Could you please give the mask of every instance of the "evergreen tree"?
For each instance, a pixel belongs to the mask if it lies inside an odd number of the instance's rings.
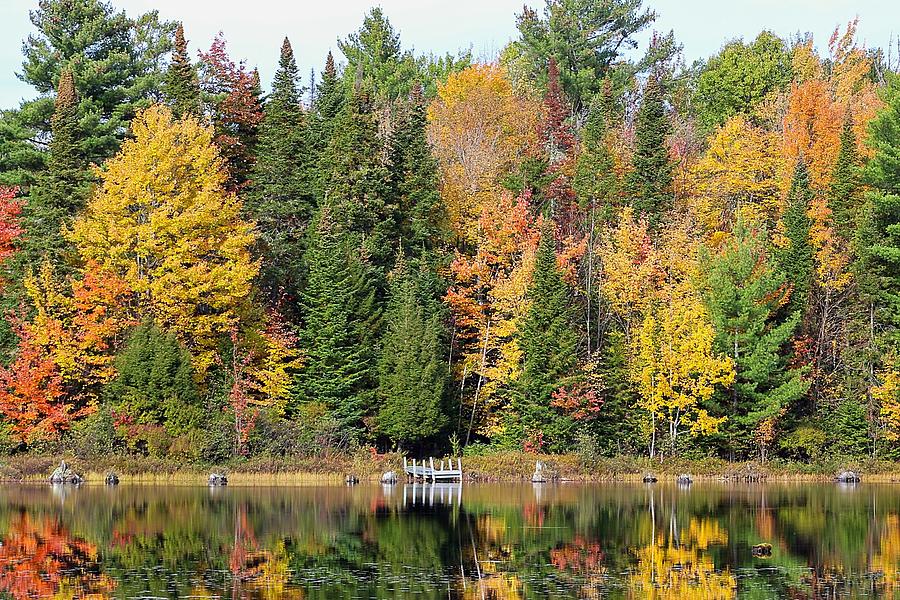
[[[193,369],[189,352],[180,344],[175,335],[162,332],[152,322],[147,321],[135,328],[115,362],[117,377],[108,384],[104,391],[107,401],[132,418],[136,423],[164,425],[173,434],[179,434],[201,425],[204,412],[193,376]]]
[[[446,218],[440,198],[438,168],[427,139],[427,114],[421,86],[416,85],[409,101],[401,103],[395,110],[397,123],[391,137],[391,175],[398,211],[398,234],[409,254],[414,260],[424,257],[431,257],[436,250],[446,223]]]
[[[345,430],[356,433],[361,429],[362,419],[373,406],[376,375],[375,363],[379,313],[369,275],[344,227],[333,220],[331,206],[324,205],[311,225],[311,238],[305,259],[308,267],[308,280],[301,296],[302,324],[299,339],[306,352],[305,361],[297,379],[298,402],[321,402]]]
[[[740,220],[722,252],[714,256],[705,250],[701,257],[701,265],[706,277],[704,299],[716,332],[716,351],[732,357],[736,374],[727,408],[722,412],[729,417],[723,426],[732,457],[747,458],[756,444],[764,458],[769,440],[760,435],[760,425],[768,420],[771,424],[780,417],[782,411],[805,394],[810,385],[802,378],[803,370],[790,368],[788,362],[789,341],[801,318],[799,311],[782,318],[778,313],[787,292],[786,276],[775,265],[769,254],[765,231],[750,229]]]
[[[24,60],[21,71],[21,79],[34,87],[40,96],[36,99],[24,102],[18,110],[4,112],[3,119],[12,121],[10,131],[31,130],[36,134],[26,142],[49,134],[54,106],[51,94],[57,89],[63,71],[72,71],[79,99],[77,112],[81,127],[80,149],[87,163],[101,164],[116,152],[128,131],[128,124],[138,109],[146,106],[157,97],[163,86],[165,57],[171,50],[175,23],[161,21],[155,10],[132,19],[103,0],[39,0],[37,9],[30,12],[30,19],[36,30],[23,43]],[[8,158],[17,166],[22,166],[33,157],[27,148],[19,148]]]
[[[385,145],[379,133],[379,127],[369,92],[360,90],[347,101],[335,120],[333,137],[322,161],[325,174],[325,194],[334,209],[334,220],[351,234],[361,236],[367,255],[384,278],[398,249],[397,211],[396,198],[392,192],[391,175],[385,160]]]
[[[48,260],[64,272],[63,256],[68,245],[62,236],[61,227],[68,224],[75,215],[83,208],[87,198],[90,182],[80,143],[82,136],[79,126],[78,111],[78,101],[71,71],[62,71],[51,123],[52,134],[47,162],[47,169],[41,176],[38,183],[32,190],[25,210],[24,221],[26,231],[23,252],[20,257],[26,268],[36,268],[41,261]]]
[[[520,347],[524,358],[512,415],[515,423],[509,433],[522,439],[531,432],[540,431],[552,451],[565,448],[572,423],[571,418],[560,414],[551,404],[553,392],[564,386],[573,375],[577,361],[576,355],[577,337],[573,328],[569,290],[558,267],[552,228],[545,226],[536,254],[533,280],[528,291],[529,309],[520,332]]]
[[[605,140],[606,130],[606,121],[601,101],[598,100],[592,103],[584,126],[581,131],[582,147],[577,159],[573,187],[581,205],[599,209],[599,218],[608,222],[614,215],[614,203],[618,186],[614,165],[614,158]]]
[[[191,63],[184,34],[183,24],[179,24],[175,32],[174,45],[172,57],[165,80],[164,92],[171,106],[174,115],[179,118],[186,115],[200,116],[201,106],[200,88],[197,74]]]
[[[832,219],[837,233],[845,240],[851,240],[855,226],[859,192],[861,186],[860,175],[860,159],[858,154],[856,137],[853,131],[851,122],[848,118],[844,124],[840,139],[840,148],[828,195],[828,204],[832,212]]]
[[[311,108],[309,127],[309,143],[314,164],[325,163],[327,151],[331,144],[336,119],[342,110],[345,98],[344,89],[341,84],[332,53],[328,52],[325,68],[315,91],[315,100]],[[321,202],[324,196],[328,178],[327,169],[321,168],[313,172],[315,177],[314,186],[317,200]]]
[[[778,260],[781,271],[785,274],[792,288],[790,300],[788,305],[790,312],[801,313],[801,318],[806,311],[812,280],[814,265],[814,251],[810,242],[810,230],[811,222],[807,213],[812,196],[808,169],[806,164],[801,160],[797,163],[782,219],[787,246],[778,254]]]
[[[636,212],[645,214],[652,226],[658,225],[664,212],[670,207],[672,198],[672,165],[669,158],[668,139],[672,132],[672,127],[667,114],[662,85],[656,76],[650,76],[644,89],[643,99],[637,113],[635,125],[635,147],[633,159],[633,169],[628,175],[627,188]]]
[[[300,101],[302,91],[299,87],[297,66],[289,40],[285,38],[271,93],[264,108],[265,114],[261,125],[257,156],[246,206],[258,225],[260,252],[262,256],[262,284],[265,291],[274,298],[283,293],[296,298],[300,287],[301,262],[304,246],[305,232],[315,206],[310,179],[306,124],[305,116]]]
[[[385,332],[382,343],[382,354],[379,363],[379,380],[378,395],[380,404],[376,427],[398,447],[408,447],[437,434],[448,423],[443,404],[448,375],[448,370],[441,354],[441,326],[438,314],[428,310],[420,298],[421,290],[402,255],[392,273],[390,285],[390,298],[385,315]]]
[[[351,88],[364,83],[369,87],[377,98],[391,100],[408,95],[416,81],[417,65],[411,53],[402,51],[399,36],[380,7],[374,7],[367,13],[360,29],[337,43],[347,60],[347,67],[344,72],[345,76],[345,85]]]

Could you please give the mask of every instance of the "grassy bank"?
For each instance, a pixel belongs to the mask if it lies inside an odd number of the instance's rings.
[[[90,460],[70,457],[18,455],[0,460],[0,482],[43,482],[63,458],[90,483],[101,483],[108,471],[116,472],[123,483],[190,485],[205,483],[210,472],[226,472],[232,485],[317,485],[342,484],[349,473],[364,481],[377,481],[384,471],[402,469],[402,456],[398,454],[381,454],[360,453],[329,457],[240,459],[221,464],[182,463],[168,459],[127,456],[112,456]],[[780,461],[735,463],[713,458],[697,460],[685,459],[651,460],[645,457],[624,457],[588,459],[576,454],[540,455],[506,451],[462,458],[467,481],[496,482],[530,481],[536,461],[544,462],[546,476],[563,481],[638,481],[644,473],[652,473],[662,480],[673,479],[682,473],[689,473],[696,479],[742,479],[746,473],[761,474],[767,481],[829,481],[839,470],[852,469],[862,473],[864,481],[900,483],[900,463],[867,459],[851,460],[836,459],[807,463]]]

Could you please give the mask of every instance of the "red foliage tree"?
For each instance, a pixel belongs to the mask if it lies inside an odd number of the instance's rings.
[[[244,62],[236,63],[227,55],[225,38],[220,31],[214,40],[209,51],[200,54],[204,69],[204,89],[212,98],[213,123],[216,143],[227,162],[229,174],[229,186],[234,192],[248,184],[250,173],[255,161],[255,147],[263,114],[260,98],[261,93],[258,72],[248,70]]]

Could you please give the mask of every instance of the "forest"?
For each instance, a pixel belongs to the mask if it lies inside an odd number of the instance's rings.
[[[545,8],[512,15],[519,34],[495,56],[417,54],[405,48],[384,10],[373,7],[309,77],[299,72],[290,41],[284,38],[273,82],[261,82],[257,69],[230,54],[223,33],[207,49],[191,47],[189,30],[152,12],[130,16],[104,0],[37,0],[17,77],[33,87],[33,98],[0,112],[0,452],[8,455],[70,453],[80,456],[149,456],[191,463],[360,451],[585,453],[591,455],[815,461],[828,455],[900,460],[900,50],[862,46],[853,19],[826,40],[761,32],[753,40],[725,39],[717,54],[687,65],[675,32],[653,32],[656,13],[640,0],[547,0]]]

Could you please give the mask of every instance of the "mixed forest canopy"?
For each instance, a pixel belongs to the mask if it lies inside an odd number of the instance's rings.
[[[368,11],[359,29],[337,40],[344,61],[329,53],[308,87],[303,84],[289,39],[283,41],[272,83],[230,52],[221,33],[207,50],[191,47],[189,31],[152,13],[130,16],[104,0],[38,0],[19,76],[34,88],[34,98],[0,112],[0,309],[0,449],[6,452],[120,453],[209,462],[245,456],[290,456],[368,447],[416,452],[511,450],[664,456],[815,460],[827,453],[900,459],[900,78],[887,50],[861,46],[852,20],[826,41],[761,32],[755,39],[727,41],[716,55],[686,66],[675,33],[652,33],[656,14],[639,0],[547,0],[545,9],[513,15],[520,34],[490,63],[468,55],[422,56],[407,50],[382,9]]]

